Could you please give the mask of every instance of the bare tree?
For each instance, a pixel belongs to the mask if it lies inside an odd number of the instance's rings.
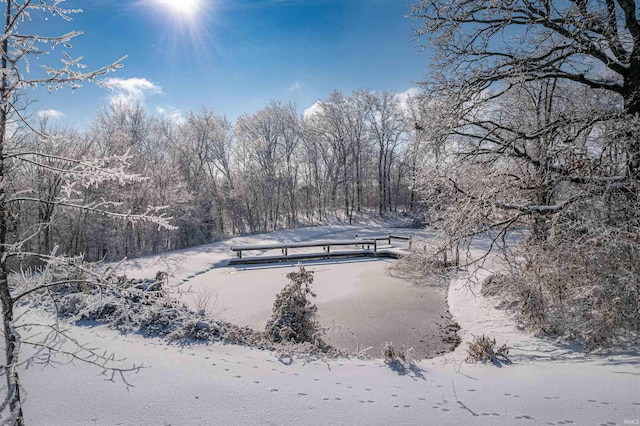
[[[72,157],[37,151],[11,150],[11,143],[16,128],[37,133],[44,139],[57,138],[38,131],[27,123],[16,106],[16,100],[20,90],[27,87],[42,87],[51,90],[67,86],[77,89],[83,81],[92,81],[121,66],[121,59],[105,67],[89,72],[82,71],[80,60],[69,55],[70,42],[81,33],[74,31],[59,35],[49,36],[42,33],[29,35],[17,30],[24,20],[41,20],[59,18],[69,22],[72,14],[80,11],[62,8],[61,1],[23,1],[9,0],[4,3],[3,35],[0,39],[0,166],[0,300],[2,304],[2,315],[5,356],[2,372],[6,379],[6,394],[0,405],[0,415],[9,412],[8,424],[24,425],[19,374],[21,345],[30,345],[36,348],[44,348],[54,351],[61,350],[60,339],[63,334],[55,324],[51,327],[53,339],[33,340],[21,335],[26,325],[19,323],[16,314],[16,306],[27,297],[61,283],[33,281],[30,286],[17,288],[10,285],[9,261],[32,256],[40,257],[49,265],[81,265],[75,260],[55,256],[55,249],[49,255],[24,251],[25,241],[38,236],[44,224],[38,224],[31,235],[12,236],[8,232],[14,206],[30,204],[37,208],[43,205],[55,205],[62,208],[104,214],[127,221],[152,222],[161,227],[171,227],[166,218],[150,210],[139,214],[118,212],[117,204],[102,200],[83,200],[82,189],[109,182],[124,183],[140,181],[142,177],[125,172],[129,157],[125,154],[113,155],[104,158]],[[18,164],[28,164],[55,176],[55,183],[44,198],[37,190],[12,193],[8,184]],[[91,351],[74,353],[76,357],[95,364],[108,365],[108,358]],[[62,65],[57,66],[41,62],[43,58],[57,58],[52,53],[54,46],[61,55]],[[32,65],[42,63],[42,70],[32,70],[33,74],[25,73],[27,60]],[[96,276],[86,281],[96,283]]]
[[[397,152],[406,134],[406,123],[397,98],[393,93],[386,91],[380,94],[364,91],[360,91],[359,96],[363,98],[362,103],[366,111],[367,127],[370,137],[377,146],[378,150],[378,209],[381,216],[387,211],[391,210],[392,202],[392,193],[391,189],[392,171],[396,158]]]
[[[338,208],[338,197],[343,198],[344,214],[351,222],[355,201],[355,194],[352,182],[355,180],[357,165],[349,120],[349,100],[340,92],[334,90],[326,101],[319,101],[317,111],[307,119],[309,137],[314,139],[330,175],[329,187],[330,203],[333,208]]]
[[[185,123],[180,125],[178,134],[174,141],[172,149],[177,155],[181,170],[189,189],[194,196],[197,206],[195,216],[201,218],[200,231],[203,239],[194,235],[187,238],[193,242],[208,242],[213,238],[221,236],[225,234],[227,216],[233,217],[233,213],[229,211],[232,203],[231,196],[234,186],[232,168],[232,155],[233,129],[231,123],[224,117],[216,116],[211,109],[203,108],[196,114],[190,114]],[[235,222],[231,219],[231,229],[236,230]],[[181,233],[189,233],[189,228],[185,227]]]
[[[284,223],[289,226],[296,221],[298,200],[296,190],[298,169],[295,163],[296,155],[302,137],[300,119],[294,106],[290,104],[286,105],[273,101],[269,106],[250,116],[244,115],[238,119],[235,130],[239,151],[237,157],[242,176],[242,187],[236,186],[236,192],[241,190],[251,205],[247,210],[248,214],[262,213],[260,229],[278,229],[284,216]],[[252,225],[252,231],[257,229]]]
[[[480,234],[490,233],[492,246],[515,230],[525,230],[516,250],[504,253],[511,266],[506,276],[489,283],[490,291],[513,299],[528,321],[547,331],[582,340],[590,350],[610,343],[628,332],[637,336],[640,318],[635,301],[640,291],[632,276],[637,275],[637,250],[630,249],[640,226],[637,209],[640,147],[636,126],[639,112],[640,31],[635,1],[581,1],[569,2],[516,0],[512,1],[419,1],[411,11],[420,24],[415,37],[435,49],[436,56],[424,85],[430,97],[424,103],[444,105],[449,118],[428,120],[419,126],[433,131],[437,136],[428,143],[441,157],[440,167],[424,167],[421,182],[423,189],[436,185],[441,187],[439,220],[445,238],[440,252]]]
[[[532,0],[497,2],[490,0],[421,0],[412,7],[412,16],[420,24],[415,33],[416,38],[426,48],[434,48],[436,52],[431,74],[425,84],[440,93],[444,89],[457,92],[465,99],[475,93],[490,89],[492,97],[500,96],[518,82],[555,79],[573,82],[590,88],[615,93],[620,99],[620,111],[632,115],[640,114],[640,26],[636,0],[582,0],[573,2]],[[626,148],[628,175],[638,180],[640,176],[640,140],[629,140]]]

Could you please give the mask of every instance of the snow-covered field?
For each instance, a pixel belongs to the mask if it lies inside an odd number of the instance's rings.
[[[272,353],[244,347],[217,344],[184,346],[168,345],[162,341],[135,335],[125,336],[104,327],[72,327],[70,333],[82,341],[127,358],[123,365],[142,364],[147,367],[126,378],[133,387],[128,389],[121,383],[108,381],[92,366],[67,364],[54,368],[33,366],[21,373],[26,394],[25,415],[29,425],[106,425],[361,424],[445,425],[474,424],[640,424],[640,361],[636,350],[587,357],[569,347],[532,336],[518,329],[504,313],[493,308],[491,301],[481,298],[473,281],[462,277],[450,285],[447,297],[451,313],[460,326],[463,343],[453,352],[417,363],[417,369],[392,368],[381,360],[342,359],[338,360],[279,358]],[[227,247],[234,244],[297,241],[315,238],[348,238],[365,230],[354,227],[332,226],[279,232],[233,240],[160,256],[131,261],[124,266],[129,276],[152,276],[157,269],[167,270],[176,289],[193,291],[183,296],[186,303],[208,285],[206,278],[232,254]],[[216,304],[211,309],[251,323],[254,315],[263,315],[274,299],[258,292],[244,290],[263,270],[250,271],[251,280],[237,279],[235,291],[225,292],[218,287]],[[465,363],[467,341],[482,333],[497,337],[498,343],[508,343],[514,365],[501,367]],[[381,263],[340,263],[324,262],[315,268],[338,270],[342,285],[318,304],[358,292],[358,287],[342,268],[360,268]],[[280,276],[284,270],[269,268],[269,273]],[[229,275],[238,276],[247,271],[231,270]]]

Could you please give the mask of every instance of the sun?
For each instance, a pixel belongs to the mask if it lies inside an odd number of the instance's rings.
[[[179,14],[184,17],[192,17],[198,13],[202,5],[202,0],[158,0],[158,2],[170,12]]]

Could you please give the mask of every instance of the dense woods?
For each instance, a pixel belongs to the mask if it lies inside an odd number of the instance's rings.
[[[33,125],[41,130],[35,133],[25,126],[19,128],[7,142],[17,150],[22,145],[47,154],[47,169],[28,162],[21,164],[11,176],[12,191],[38,194],[41,199],[55,200],[65,186],[64,168],[73,166],[65,158],[123,155],[127,173],[145,176],[123,186],[109,183],[82,189],[84,199],[108,200],[124,211],[139,211],[149,205],[170,218],[177,229],[158,228],[154,223],[125,223],[93,211],[76,211],[51,203],[40,204],[36,210],[26,203],[16,204],[9,226],[13,237],[18,241],[37,224],[47,224],[39,235],[25,243],[30,251],[49,253],[56,244],[60,252],[72,255],[84,253],[87,260],[112,259],[155,253],[201,244],[232,235],[265,231],[316,223],[329,217],[351,222],[355,213],[365,210],[381,215],[418,208],[411,184],[416,165],[411,153],[415,143],[415,126],[408,103],[395,94],[358,90],[348,96],[336,90],[303,115],[295,105],[274,101],[254,114],[240,116],[234,124],[205,106],[179,123],[149,114],[142,104],[112,103],[100,110],[88,130],[56,128],[46,116]]]

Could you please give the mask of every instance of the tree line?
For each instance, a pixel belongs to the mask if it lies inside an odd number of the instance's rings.
[[[18,126],[8,142],[9,150],[24,152],[29,150],[47,155],[30,161],[9,161],[11,192],[29,194],[44,201],[35,208],[27,202],[14,204],[8,224],[10,239],[23,245],[26,250],[48,254],[54,249],[69,255],[84,254],[87,260],[113,259],[162,252],[205,243],[233,235],[258,232],[318,223],[330,217],[351,223],[358,212],[367,211],[383,216],[387,213],[417,209],[419,204],[412,185],[417,172],[415,105],[414,100],[404,101],[394,93],[357,90],[348,96],[336,90],[303,115],[293,104],[274,101],[257,112],[240,116],[235,123],[205,107],[178,122],[150,114],[141,103],[112,102],[100,110],[87,130],[58,128],[46,115],[30,126]],[[140,177],[131,182],[104,182],[99,185],[68,186],[68,175],[76,165],[69,159],[114,157],[122,171]],[[78,211],[55,202],[64,190],[72,197],[117,206],[119,211],[149,211],[171,217],[172,229],[149,223],[121,222],[116,218],[90,210]],[[31,239],[27,236],[36,229],[40,230]]]

